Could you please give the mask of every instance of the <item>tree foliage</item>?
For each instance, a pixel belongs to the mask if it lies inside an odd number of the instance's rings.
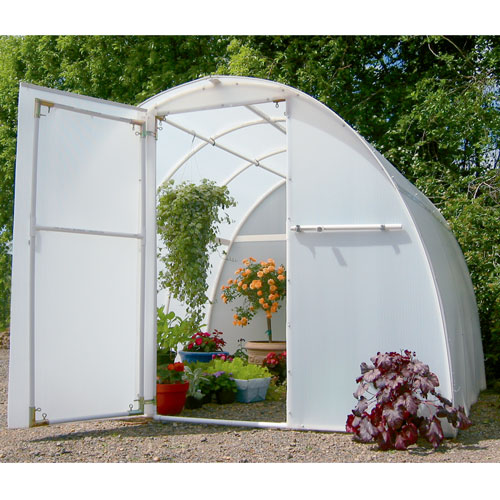
[[[489,380],[500,379],[500,270],[499,141],[500,122],[499,89],[500,45],[496,36],[204,36],[31,36],[27,37],[0,37],[0,258],[1,304],[8,304],[10,265],[7,243],[11,240],[18,80],[136,105],[160,91],[204,75],[216,73],[262,77],[288,84],[313,96],[335,111],[369,141],[430,198],[448,220],[464,252],[476,290]],[[0,306],[1,322],[6,323],[5,307]]]

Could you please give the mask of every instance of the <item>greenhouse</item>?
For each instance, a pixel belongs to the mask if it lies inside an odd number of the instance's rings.
[[[207,179],[227,188],[237,204],[227,210],[232,221],[220,226],[220,249],[212,254],[205,322],[209,331],[222,330],[230,353],[238,347],[238,339],[265,340],[266,317],[257,315],[244,329],[233,323],[233,310],[220,299],[220,288],[232,278],[244,259],[273,260],[287,269],[286,303],[273,318],[273,339],[286,341],[287,359],[286,421],[268,427],[345,432],[346,417],[356,403],[353,397],[361,364],[378,352],[411,350],[439,376],[441,394],[468,410],[486,384],[478,317],[473,288],[462,252],[440,211],[340,117],[318,101],[300,91],[278,83],[254,78],[214,76],[196,80],[160,93],[136,107],[21,83],[16,177],[8,421],[11,427],[140,414],[166,420],[156,414],[156,307],[169,299],[157,289],[156,201],[158,188],[173,179],[176,184]],[[168,306],[182,312],[182,305],[172,301]],[[266,421],[248,425],[266,426]]]

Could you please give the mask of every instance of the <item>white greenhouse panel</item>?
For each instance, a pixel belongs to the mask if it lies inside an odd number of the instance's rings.
[[[135,410],[139,393],[138,336],[140,324],[140,262],[137,257],[140,244],[134,239],[42,232],[38,236],[35,269],[35,405],[40,409],[37,418],[46,413],[48,421],[53,420],[128,411],[130,404]]]
[[[288,400],[289,422],[295,427],[343,430],[347,416],[355,405],[353,395],[361,363],[380,351],[414,350],[437,371],[447,392],[447,357],[437,298],[423,251],[411,220],[390,180],[363,149],[362,142],[355,143],[325,129],[319,129],[309,116],[313,110],[306,103],[295,99],[290,103],[289,142],[288,225],[402,224],[402,231],[343,231],[328,233],[288,232],[288,357],[289,363]]]

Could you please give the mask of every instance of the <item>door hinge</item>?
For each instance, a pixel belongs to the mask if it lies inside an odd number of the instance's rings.
[[[41,107],[43,106],[47,108],[49,114],[51,108],[54,107],[54,103],[47,101],[39,99],[35,99],[35,107],[34,114],[35,118],[40,118],[41,116],[45,116],[47,115],[41,114]]]

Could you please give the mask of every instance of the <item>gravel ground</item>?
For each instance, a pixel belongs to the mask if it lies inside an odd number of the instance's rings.
[[[405,462],[500,463],[500,394],[483,392],[479,401],[472,408],[471,417],[475,425],[454,439],[446,440],[437,451],[423,443],[415,445],[406,451],[379,452],[375,445],[355,443],[348,434],[277,430],[156,422],[142,417],[70,423],[27,429],[7,429],[7,416],[8,350],[0,348],[0,462],[7,463],[81,463],[143,463],[158,462],[167,463],[208,462],[253,463],[263,462],[292,463],[401,463]],[[219,418],[270,421],[284,421],[284,402],[265,402],[246,405],[206,405],[200,410],[184,411],[184,415],[206,416]]]

